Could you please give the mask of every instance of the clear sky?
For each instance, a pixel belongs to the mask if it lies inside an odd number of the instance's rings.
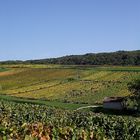
[[[21,60],[34,59],[54,57],[62,56],[72,54],[79,54],[99,52],[108,52],[120,50],[136,50],[140,49],[140,0],[0,0],[0,60],[15,60],[19,59]]]

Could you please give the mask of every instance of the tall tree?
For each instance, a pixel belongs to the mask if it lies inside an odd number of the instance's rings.
[[[128,87],[131,92],[132,93],[134,98],[137,102],[139,110],[140,110],[140,79],[138,79],[128,84]]]

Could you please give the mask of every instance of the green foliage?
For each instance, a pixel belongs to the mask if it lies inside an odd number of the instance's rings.
[[[9,70],[5,68],[3,68],[5,67],[0,67],[0,72],[3,72]]]
[[[128,84],[129,89],[135,96],[140,97],[140,79],[136,79],[138,80],[132,81],[132,82]]]
[[[131,92],[133,95],[131,98],[132,101],[137,103],[138,109],[140,112],[140,79],[137,79],[133,81],[129,83],[128,82],[128,87]]]
[[[37,60],[27,61],[24,63],[41,64],[56,64],[73,65],[140,65],[140,52],[139,50],[137,51],[131,51],[129,52],[125,51],[121,51],[110,53],[99,53],[97,54],[91,53],[83,55],[76,55],[66,56],[58,58],[51,59]]]
[[[67,79],[69,82],[74,81],[77,79],[71,77]]]
[[[9,61],[1,62],[1,64],[56,64],[73,65],[140,65],[140,50],[136,50],[138,51],[121,51],[109,53],[99,53],[97,54],[91,53],[83,55],[76,55],[66,56],[58,58],[45,59],[37,60],[19,61]]]
[[[11,139],[30,140],[34,139],[39,140],[39,139],[46,140],[54,139],[54,140],[58,139],[71,140],[89,140],[87,139],[96,140],[110,139],[119,140],[135,140],[139,139],[140,131],[140,122],[139,118],[133,118],[117,116],[99,114],[95,114],[91,112],[75,112],[64,110],[52,108],[45,106],[26,104],[7,102],[1,100],[0,103],[0,139]]]
[[[46,105],[50,107],[54,107],[64,109],[75,110],[80,107],[85,106],[85,104],[80,104],[80,103],[78,104],[74,103],[70,103],[66,101],[56,101],[58,100],[53,101],[45,99],[35,99],[31,98],[33,99],[29,98],[28,99],[26,98],[20,98],[12,96],[4,95],[0,95],[0,100],[3,100],[11,102],[22,103],[34,104],[39,105]]]

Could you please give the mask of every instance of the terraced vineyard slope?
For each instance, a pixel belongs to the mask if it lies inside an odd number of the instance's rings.
[[[93,104],[97,103],[101,103],[104,97],[109,96],[126,96],[130,94],[127,88],[127,83],[135,79],[140,77],[140,67],[103,67],[85,66],[87,67],[81,66],[57,66],[59,65],[54,66],[36,65],[38,66],[32,65],[28,65],[22,66],[19,65],[15,66],[10,66],[7,71],[0,72],[0,93],[3,94],[19,97],[31,98],[47,100],[56,100],[61,102],[82,103]]]

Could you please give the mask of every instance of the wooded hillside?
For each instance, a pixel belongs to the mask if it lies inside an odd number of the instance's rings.
[[[44,59],[35,60],[21,61],[10,61],[0,62],[3,64],[17,64],[21,63],[28,64],[57,64],[74,65],[140,65],[140,50],[135,50],[137,51],[120,51],[108,53],[90,53],[83,55],[73,55],[56,58]]]

